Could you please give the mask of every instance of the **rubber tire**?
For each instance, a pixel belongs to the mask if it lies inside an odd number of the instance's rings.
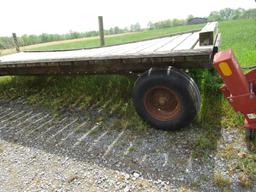
[[[256,139],[256,129],[253,129],[245,128],[245,134],[246,140],[253,141]]]
[[[173,67],[169,67],[165,69],[151,69],[140,76],[135,83],[133,91],[133,100],[134,106],[138,114],[142,119],[153,127],[158,129],[171,130],[176,130],[188,126],[198,113],[200,109],[200,95],[199,90],[194,80],[185,73]],[[158,120],[153,117],[147,112],[145,108],[143,99],[146,92],[153,87],[158,85],[164,86],[170,89],[177,94],[180,100],[181,106],[181,111],[175,119],[163,121]]]

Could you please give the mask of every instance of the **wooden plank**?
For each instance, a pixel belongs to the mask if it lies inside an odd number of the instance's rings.
[[[117,55],[124,54],[124,52],[131,51],[136,49],[139,48],[144,49],[141,47],[143,47],[152,41],[153,40],[147,40],[149,41],[144,41],[133,43],[124,44],[115,46],[112,46],[100,48],[90,49],[88,50],[86,49],[76,55],[81,55],[84,57],[96,57],[110,55]],[[67,52],[63,52],[63,55],[65,55],[65,57],[72,56],[72,51],[70,55],[68,50]],[[170,37],[160,38],[163,39],[167,38],[166,39],[175,37],[176,36],[172,36]],[[154,39],[154,40],[158,40],[159,38],[158,39]],[[77,51],[81,51],[79,50],[74,50]],[[59,53],[57,52],[56,52],[54,53]]]
[[[154,42],[152,42],[146,46],[145,46],[142,48],[134,51],[134,53],[139,54],[147,52],[145,53],[147,53],[151,52],[149,53],[153,53],[156,48],[158,47],[161,47],[162,44],[167,44],[165,43],[169,42],[169,38],[170,40],[169,36],[168,38],[162,38],[160,39],[159,37],[159,40]],[[157,47],[155,48],[153,47]]]
[[[172,41],[176,38],[178,37],[176,36],[172,36],[174,37],[163,38],[162,41],[159,42],[150,46],[149,47],[142,50],[137,53],[144,54],[149,53],[153,53],[158,49],[159,49]]]
[[[15,54],[14,56],[18,58],[16,59],[15,60],[12,56],[9,61],[7,58],[8,56],[1,57],[1,59],[6,58],[0,62],[0,66],[2,64],[20,64],[39,63],[37,64],[44,63],[50,63],[72,61],[83,61],[98,60],[121,59],[138,58],[151,57],[180,56],[184,56],[184,57],[193,55],[204,54],[211,54],[211,51],[207,50],[182,50],[173,52],[168,50],[166,51],[156,52],[148,54],[140,55],[141,54],[136,54],[116,55],[106,55],[91,57],[85,57],[81,56],[77,57],[60,57],[62,58],[56,57],[51,57],[50,55],[46,56],[44,56],[51,53],[23,53]],[[39,54],[35,60],[34,54]],[[22,57],[22,59],[17,56],[21,55]],[[24,56],[26,57],[22,56],[22,54],[26,55]],[[27,57],[29,59],[23,59]],[[28,57],[32,57],[34,59],[32,59]],[[30,56],[26,56],[27,55],[31,55]]]
[[[111,46],[106,46],[101,48],[87,49],[83,49],[84,51],[82,55],[84,57],[93,57],[109,54],[115,51],[122,49],[122,47],[125,47],[131,44],[121,44],[123,45]]]
[[[60,63],[63,62],[70,62],[75,61],[73,62],[80,61],[100,60],[122,59],[142,58],[155,57],[173,57],[180,56],[187,57],[197,55],[208,55],[212,53],[207,50],[184,50],[186,51],[170,52],[168,51],[164,52],[151,54],[143,55],[144,56],[136,54],[134,55],[121,55],[123,56],[117,55],[111,56],[93,57],[89,57],[74,59],[75,58],[55,59],[41,60],[31,61],[33,60],[25,61],[20,61],[16,62],[12,61],[8,62],[2,62],[0,65],[3,64],[16,64],[18,65],[23,63],[27,64],[32,63],[39,63],[37,64],[44,63],[48,63],[50,64],[58,62]]]
[[[85,49],[84,51],[85,51],[83,55],[83,56],[87,57],[98,56],[96,55],[101,55],[114,50],[118,48],[119,47],[113,46],[109,47],[105,47],[101,48],[89,49],[90,50]]]
[[[211,62],[209,54],[202,52],[197,55],[183,56],[172,56],[150,57],[137,58],[117,59],[110,59],[82,61],[83,60],[75,61],[71,61],[48,63],[41,63],[40,66],[36,63],[26,64],[27,65],[22,67],[18,63],[15,68],[9,68],[7,64],[3,69],[3,65],[0,65],[0,75],[60,75],[67,74],[65,75],[78,74],[121,74],[138,73],[143,72],[147,70],[152,67],[162,67],[173,66],[179,68],[192,68],[207,67],[207,68],[211,66]]]
[[[135,43],[127,44],[123,46],[118,46],[117,49],[113,50],[110,52],[105,52],[104,55],[117,55],[124,54],[124,53],[135,49],[139,47],[145,46],[146,43],[147,45],[149,41],[142,41],[144,42],[139,42]]]
[[[140,48],[142,49],[142,47],[146,46],[150,43],[151,43],[152,40],[147,40],[149,41],[144,41],[133,43],[126,44],[115,46],[114,46],[111,48],[107,49],[103,52],[92,54],[89,55],[93,57],[96,56],[104,56],[121,55],[126,54],[130,51]],[[158,38],[159,39],[154,39],[154,41],[160,39]]]
[[[158,38],[160,39],[156,39],[148,41],[143,44],[141,44],[141,45],[127,51],[120,53],[121,54],[126,55],[139,53],[141,51],[155,44],[157,44],[162,41],[162,38]]]
[[[200,46],[203,46],[214,45],[218,32],[218,22],[210,22],[212,23],[207,23],[207,25],[200,31],[199,36],[199,42]]]
[[[89,52],[85,53],[86,56],[95,57],[93,56],[98,56],[117,55],[121,55],[133,53],[137,52],[137,50],[142,50],[148,47],[159,44],[157,43],[163,41],[164,41],[174,37],[176,36],[172,36],[172,37],[159,38],[151,40],[144,41],[133,43],[124,44],[110,47],[100,48],[103,50],[98,49],[92,50]]]
[[[174,49],[174,51],[183,50],[193,49],[193,48],[197,43],[199,40],[199,33],[197,32],[195,33],[194,33],[190,36],[184,41]]]
[[[153,40],[146,40],[148,41],[144,41],[133,43],[124,44],[110,47],[104,51],[103,52],[99,52],[94,54],[90,54],[90,56],[94,56],[111,55],[117,55],[124,54],[124,53],[137,48],[145,46],[147,44]],[[158,39],[154,39],[154,40],[158,40],[159,38]],[[167,37],[170,38],[172,37]]]
[[[179,45],[184,41],[190,36],[193,34],[191,33],[187,33],[189,34],[184,34],[179,36],[175,39],[169,43],[162,47],[156,50],[156,52],[169,51],[171,51]]]

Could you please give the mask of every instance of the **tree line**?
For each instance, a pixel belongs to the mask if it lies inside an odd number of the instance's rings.
[[[54,41],[74,39],[87,37],[98,36],[99,32],[98,31],[78,32],[71,31],[67,34],[50,34],[44,33],[40,35],[21,35],[18,39],[20,46],[25,46],[34,44],[50,42]],[[219,11],[212,11],[206,19],[206,21],[219,21],[235,19],[249,19],[256,18],[256,9],[252,9],[246,10],[241,8],[235,9],[226,8]],[[193,15],[189,15],[186,19],[171,19],[155,22],[149,22],[147,26],[148,30],[166,28],[189,24],[189,21],[195,17]],[[140,23],[135,23],[130,26],[125,28],[113,27],[107,30],[105,30],[105,34],[108,35],[124,33],[129,32],[136,32],[142,30]],[[12,37],[0,37],[0,49],[6,49],[14,47],[14,43]]]
[[[207,21],[219,21],[237,19],[251,19],[256,18],[256,9],[251,9],[247,10],[240,8],[236,9],[226,8],[219,11],[215,11],[211,12],[207,18],[204,19]],[[189,21],[194,18],[196,18],[192,15],[190,15],[186,18],[188,19],[173,19],[165,20],[153,23],[154,22],[149,22],[148,24],[148,28],[151,29],[158,29],[171,27],[189,24]]]

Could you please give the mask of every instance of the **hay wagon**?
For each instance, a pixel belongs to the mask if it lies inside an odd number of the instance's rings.
[[[196,30],[139,41],[122,44],[100,47],[73,50],[51,51],[44,51],[22,52],[0,57],[0,75],[67,75],[98,74],[134,74],[138,76],[133,92],[133,99],[135,108],[139,115],[147,122],[155,127],[163,129],[174,129],[183,127],[189,124],[196,115],[200,107],[200,94],[197,86],[193,79],[185,72],[186,69],[197,68],[212,68],[212,64],[214,55],[218,50],[220,42],[220,35],[218,32],[218,22],[207,23],[207,25],[200,30]]]

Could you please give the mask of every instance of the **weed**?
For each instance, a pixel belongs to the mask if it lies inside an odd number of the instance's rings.
[[[192,157],[195,158],[195,157],[197,158],[201,157],[205,159],[207,159],[209,155],[212,151],[216,149],[216,142],[219,136],[219,132],[215,129],[205,129],[207,130],[202,130],[202,131],[197,137],[195,141],[195,143],[192,150]]]
[[[208,181],[209,179],[210,178],[206,175],[202,174],[201,176],[200,174],[199,180],[202,181]]]
[[[112,121],[110,128],[120,128],[121,126],[121,120],[120,119],[116,119]]]
[[[221,191],[226,192],[232,192],[232,190],[230,189],[225,188]]]
[[[246,188],[251,188],[252,186],[252,182],[250,178],[244,173],[240,173],[238,180],[239,178],[239,185]]]
[[[200,182],[198,180],[194,180],[193,182],[192,180],[191,187],[195,188],[198,188],[200,186]]]
[[[239,158],[237,164],[237,169],[241,170],[244,173],[248,176],[251,178],[249,179],[256,180],[256,154],[252,152],[250,153],[249,153],[243,158]]]
[[[131,153],[135,151],[136,151],[136,147],[132,146],[131,146],[128,151],[130,152],[128,153]]]
[[[78,133],[81,132],[82,132],[80,128],[81,127],[76,127],[75,129],[74,127],[74,132]]]
[[[214,182],[220,189],[224,190],[226,189],[227,191],[230,187],[231,183],[230,179],[226,178],[221,174],[219,173],[215,173],[214,176]]]
[[[131,125],[130,120],[126,119],[122,119],[121,122],[121,127],[125,129],[127,129],[130,125],[130,123]]]
[[[95,122],[99,122],[98,123],[103,121],[104,120],[104,116],[103,115],[99,115],[95,118]]]
[[[237,150],[232,146],[234,145],[230,144],[226,146],[221,152],[221,156],[226,159],[230,159],[234,158],[237,153],[236,154]]]
[[[180,187],[179,190],[181,192],[190,192],[191,190],[184,186],[182,187]]]
[[[89,135],[93,137],[95,137],[97,135],[99,135],[97,134],[103,130],[101,129],[93,129],[95,130],[91,131]]]

